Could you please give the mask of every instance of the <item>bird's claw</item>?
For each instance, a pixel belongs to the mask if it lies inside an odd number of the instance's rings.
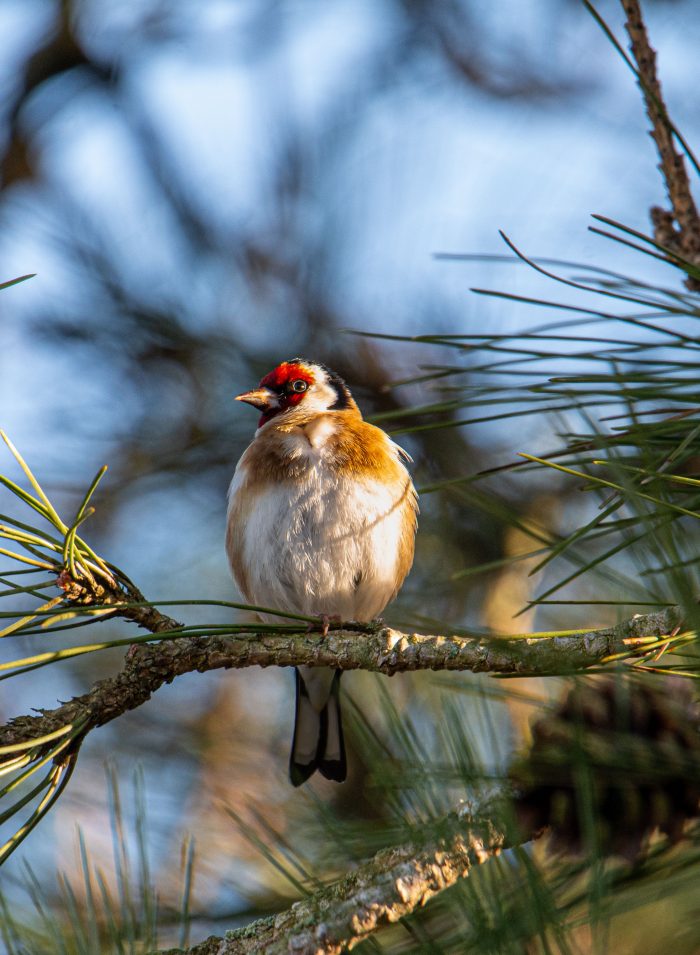
[[[307,626],[307,631],[308,633],[320,631],[322,637],[326,637],[329,631],[330,624],[340,624],[342,618],[336,614],[333,615],[321,614],[319,616],[318,622],[309,622]]]

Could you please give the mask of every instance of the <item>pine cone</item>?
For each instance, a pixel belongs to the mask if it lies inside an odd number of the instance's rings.
[[[614,678],[583,678],[576,682],[556,711],[540,718],[533,727],[533,741],[530,754],[511,769],[511,778],[517,790],[516,804],[520,823],[535,832],[549,826],[557,846],[574,851],[594,848],[603,855],[618,854],[634,859],[640,852],[643,840],[658,828],[674,842],[681,838],[686,821],[698,815],[700,796],[700,717],[690,682],[681,678],[637,679],[627,675]]]

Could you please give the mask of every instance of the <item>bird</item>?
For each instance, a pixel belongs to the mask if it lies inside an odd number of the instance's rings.
[[[323,364],[299,358],[284,361],[263,377],[258,387],[235,397],[261,412],[255,436],[239,460],[229,488],[226,533],[226,551],[235,583],[247,602],[255,606],[317,618],[325,636],[330,620],[372,622],[397,595],[413,563],[418,510],[417,494],[407,467],[411,457],[381,429],[366,421],[342,378]],[[317,770],[327,779],[343,782],[347,771],[339,697],[341,669],[301,666],[295,669],[296,706],[289,769],[290,783],[299,787]],[[280,618],[260,612],[261,619],[276,623]]]

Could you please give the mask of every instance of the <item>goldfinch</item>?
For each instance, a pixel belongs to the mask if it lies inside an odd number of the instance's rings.
[[[412,565],[418,508],[416,491],[402,459],[411,460],[383,431],[364,420],[344,381],[327,367],[298,358],[283,362],[261,380],[259,387],[236,397],[262,411],[255,437],[238,462],[229,490],[226,549],[235,583],[250,604],[321,618],[327,622],[329,618],[367,622],[377,617],[397,593]],[[289,770],[292,785],[299,786],[316,771],[337,782],[346,779],[346,763],[339,700],[340,669],[301,667],[295,670],[296,694],[295,722]],[[261,613],[263,620],[279,620]]]

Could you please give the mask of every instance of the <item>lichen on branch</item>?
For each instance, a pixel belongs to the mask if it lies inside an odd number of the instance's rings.
[[[472,868],[497,856],[503,849],[530,839],[531,835],[506,822],[510,815],[502,799],[495,799],[474,813],[464,807],[441,819],[439,829],[445,834],[427,843],[412,843],[383,850],[335,883],[316,892],[277,915],[258,920],[223,937],[211,937],[187,950],[171,949],[159,955],[335,955],[353,947],[381,928],[396,922],[427,903],[433,897],[469,874]]]
[[[388,675],[417,670],[445,670],[529,676],[580,671],[620,656],[637,656],[652,651],[659,641],[677,632],[681,619],[681,609],[672,607],[653,613],[636,616],[614,627],[571,632],[563,635],[537,634],[518,638],[407,633],[384,626],[371,633],[342,627],[324,636],[317,633],[255,633],[189,637],[178,634],[179,624],[152,607],[121,609],[115,601],[115,614],[121,613],[156,634],[159,642],[131,646],[120,673],[96,683],[89,692],[37,716],[20,716],[0,728],[0,746],[12,745],[51,733],[71,722],[87,720],[86,732],[144,704],[157,689],[185,673],[256,666],[312,666],[370,670]]]

